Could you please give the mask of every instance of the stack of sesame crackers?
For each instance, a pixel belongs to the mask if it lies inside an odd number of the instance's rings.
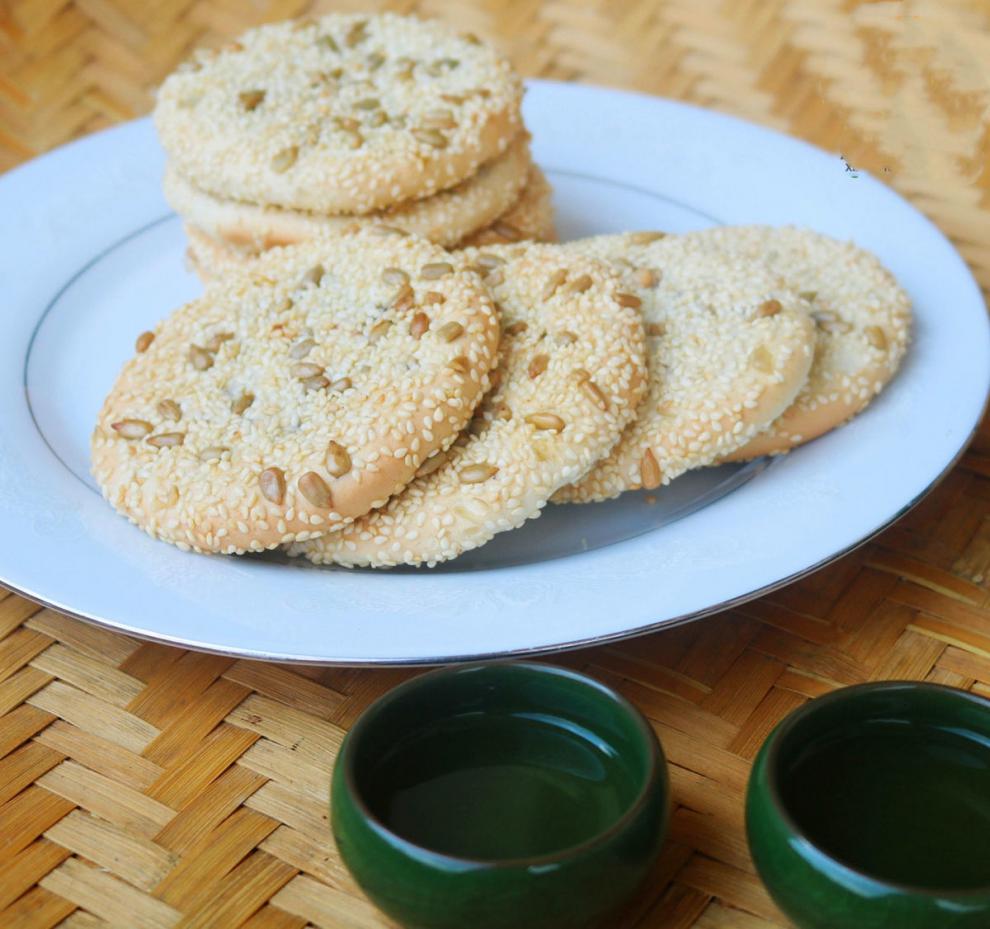
[[[203,51],[163,82],[154,117],[168,158],[165,182],[166,198],[186,222],[191,260],[205,279],[268,248],[370,224],[387,225],[449,247],[533,238],[554,238],[549,184],[531,159],[520,110],[522,83],[507,61],[471,34],[456,34],[438,24],[390,14],[368,16],[336,14],[313,20],[278,23],[254,29],[216,53]]]
[[[856,416],[893,377],[908,346],[911,318],[908,297],[875,257],[852,244],[796,228],[733,227],[676,235],[638,231],[557,245],[532,241],[554,237],[548,185],[531,161],[519,110],[521,84],[509,65],[476,39],[407,17],[340,15],[263,27],[170,77],[161,90],[155,119],[169,158],[165,192],[186,221],[192,255],[207,292],[141,336],[100,414],[92,442],[94,473],[111,505],[149,533],[188,550],[233,554],[281,547],[316,562],[353,566],[436,565],[540,514],[546,503],[590,503],[642,488],[656,490],[690,469],[789,451]]]

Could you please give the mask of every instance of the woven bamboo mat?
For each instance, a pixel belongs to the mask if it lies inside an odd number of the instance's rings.
[[[405,672],[297,669],[211,657],[144,643],[84,625],[0,591],[0,923],[1,927],[286,929],[388,926],[357,890],[337,859],[328,834],[326,790],[334,749],[363,706],[406,676]],[[559,660],[610,681],[636,702],[658,729],[671,763],[676,810],[669,842],[653,880],[615,929],[769,929],[786,925],[757,880],[744,844],[741,801],[750,761],[775,721],[810,697],[841,685],[882,678],[924,678],[990,695],[990,428],[986,424],[961,465],[921,506],[872,544],[803,582],[717,618],[617,646],[574,653]],[[498,41],[526,74],[620,85],[697,102],[791,132],[844,155],[850,166],[870,169],[909,197],[951,236],[986,288],[990,275],[990,4],[976,0],[855,3],[838,0],[548,0],[410,0],[389,5],[439,16]],[[255,22],[299,14],[312,6],[297,0],[162,0],[0,0],[0,170],[67,140],[148,110],[150,90],[194,45],[221,41]],[[337,8],[376,8],[385,4],[344,1]]]

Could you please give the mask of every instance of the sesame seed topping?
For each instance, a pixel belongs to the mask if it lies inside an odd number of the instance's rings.
[[[643,454],[640,463],[640,481],[643,488],[648,489],[654,489],[661,485],[662,475],[658,462],[651,448],[647,448]]]
[[[617,301],[623,306],[638,308],[643,304],[640,298],[632,294],[620,292],[615,295]]]
[[[384,210],[360,216],[336,215],[288,209],[220,198],[197,187],[171,164],[166,165],[164,192],[171,206],[186,219],[192,253],[203,271],[238,263],[274,244],[299,242],[332,232],[349,231],[363,225],[374,225],[381,234],[417,233],[446,246],[455,245],[521,201],[520,192],[529,189],[529,153],[526,138],[522,133],[510,143],[505,152],[484,165],[475,174],[458,185],[422,199],[399,203]],[[395,276],[395,287],[409,279]]]
[[[456,270],[431,284],[464,330],[456,343],[464,370],[450,371],[451,346],[436,339],[414,339],[407,324],[393,325],[373,344],[367,337],[374,325],[395,315],[387,306],[395,288],[381,279],[386,268],[415,268],[449,259],[444,250],[411,236],[384,237],[362,232],[267,252],[242,273],[229,275],[161,323],[147,352],[132,356],[107,399],[92,438],[93,472],[112,505],[154,536],[198,550],[240,552],[274,547],[288,538],[312,538],[344,524],[386,500],[431,455],[466,425],[483,389],[497,349],[498,322],[492,302],[472,272]],[[310,474],[333,487],[327,506],[317,481]],[[228,333],[237,337],[219,339],[215,353],[205,347],[214,336]],[[322,268],[318,287],[306,275],[315,267]],[[277,500],[279,520],[269,511]],[[179,416],[183,433],[173,432]],[[193,358],[211,362],[198,368]]]
[[[415,301],[415,294],[412,287],[408,284],[402,284],[392,300],[392,306],[396,311],[401,312],[411,307]]]
[[[438,262],[425,265],[421,268],[420,275],[421,279],[428,280],[435,280],[453,272],[453,266],[448,262]]]
[[[770,427],[729,457],[741,459],[788,449],[821,434],[861,411],[895,374],[907,348],[910,336],[911,314],[909,298],[875,256],[849,242],[841,242],[810,230],[756,226],[718,228],[690,234],[686,237],[730,255],[734,261],[762,261],[798,292],[801,307],[814,319],[818,335],[809,377],[792,405]]]
[[[424,128],[443,129],[451,129],[455,128],[457,124],[451,109],[436,109],[425,112],[420,119],[420,123]]]
[[[383,319],[376,322],[371,328],[369,335],[369,342],[376,342],[383,338],[392,326],[392,320],[388,319]]]
[[[172,421],[177,422],[181,420],[181,409],[178,403],[170,399],[163,399],[156,406],[157,411],[162,418]]]
[[[538,430],[548,430],[556,432],[561,432],[565,427],[565,422],[561,417],[555,414],[547,412],[536,412],[525,416],[525,422],[531,425]]]
[[[467,466],[460,471],[460,479],[463,484],[477,484],[486,481],[497,474],[499,469],[495,466],[487,463],[475,463]]]
[[[884,351],[888,348],[888,343],[883,329],[878,326],[869,326],[863,330],[871,346],[879,350]]]
[[[398,202],[425,197],[459,183],[497,155],[520,127],[521,83],[508,62],[487,45],[475,45],[439,23],[386,13],[373,16],[333,14],[319,18],[313,27],[300,29],[290,22],[269,24],[250,30],[239,38],[241,51],[225,50],[201,60],[197,69],[182,69],[169,76],[159,90],[155,113],[156,126],[171,161],[203,190],[251,202],[328,213],[364,213]],[[331,118],[351,114],[374,114],[362,127],[336,128]]]
[[[291,145],[286,148],[281,150],[274,155],[271,161],[271,166],[272,170],[279,174],[284,173],[296,163],[298,157],[299,149],[297,145]]]
[[[579,385],[584,394],[596,405],[603,410],[608,410],[608,401],[605,395],[595,382],[587,376],[579,379]]]
[[[330,386],[330,381],[325,375],[318,374],[300,379],[303,386],[307,391],[316,391],[323,390]]]
[[[172,432],[167,433],[162,433],[148,437],[146,440],[147,444],[157,448],[175,447],[183,444],[185,437],[185,433]]]
[[[302,278],[304,284],[310,284],[316,286],[320,285],[326,272],[323,265],[318,263],[309,268],[305,273]]]
[[[413,317],[410,323],[410,334],[418,340],[429,329],[430,323],[429,317],[424,312],[418,312]]]
[[[367,21],[362,19],[357,21],[352,24],[346,34],[344,41],[345,45],[349,47],[353,47],[366,40],[367,36],[368,25]]]
[[[491,271],[505,264],[505,260],[500,256],[490,252],[488,253],[482,252],[475,255],[475,264],[479,267],[486,271]]]
[[[771,373],[774,369],[773,357],[769,350],[763,345],[758,345],[752,352],[750,356],[750,361],[754,368],[764,373]]]
[[[550,275],[542,294],[542,299],[547,300],[551,298],[556,292],[559,287],[565,282],[567,274],[566,270],[562,269],[558,269]]]
[[[326,460],[326,469],[333,477],[338,478],[349,472],[352,467],[352,460],[346,448],[338,442],[331,440],[328,444]]]
[[[413,137],[420,142],[429,147],[437,149],[447,148],[448,142],[447,136],[437,129],[426,128],[420,128],[412,130]]]
[[[315,341],[310,338],[305,338],[298,341],[292,345],[289,351],[289,358],[296,360],[305,358],[316,345]]]
[[[206,350],[211,353],[215,354],[220,351],[224,343],[234,338],[234,334],[226,331],[215,332],[206,343]]]
[[[594,238],[569,244],[566,248],[609,260],[623,277],[619,291],[638,298],[648,340],[649,388],[638,417],[612,451],[575,485],[562,489],[553,499],[561,502],[606,499],[628,489],[660,486],[689,469],[704,466],[742,446],[791,402],[806,378],[814,347],[814,331],[796,293],[781,285],[779,277],[757,261],[730,259],[691,237],[635,233]],[[761,317],[756,311],[770,300],[781,304],[778,313]],[[664,268],[664,274],[652,274],[648,281],[639,273],[643,268]]]
[[[364,145],[365,139],[364,135],[356,129],[345,129],[340,133],[345,146],[353,150],[359,149]]]
[[[402,286],[409,284],[409,275],[401,269],[395,268],[386,268],[382,273],[382,280],[387,284],[394,286]]]
[[[557,239],[554,220],[553,189],[537,165],[531,165],[524,188],[516,200],[494,223],[466,237],[458,247],[480,247],[493,244],[502,244],[527,239],[539,242],[551,242]],[[556,287],[548,285],[551,294]]]
[[[137,439],[142,438],[150,433],[153,427],[149,422],[143,420],[131,419],[126,419],[111,424],[112,429],[125,439]]]
[[[420,466],[415,475],[418,478],[431,474],[437,470],[447,462],[447,456],[443,453],[437,453],[429,458]]]
[[[632,418],[645,386],[644,336],[638,312],[615,301],[619,278],[607,265],[557,246],[506,245],[485,254],[490,267],[505,267],[504,280],[491,288],[502,317],[503,331],[516,334],[501,341],[499,365],[491,375],[492,386],[466,428],[443,454],[426,459],[412,484],[380,508],[338,531],[290,548],[318,562],[355,565],[432,564],[445,561],[538,514],[550,495],[559,487],[576,479],[612,446]],[[548,355],[545,370],[536,380],[528,375],[530,362],[539,352],[542,336],[566,325],[578,327],[588,335]],[[590,286],[580,294],[562,289],[546,301],[541,298],[550,275],[563,267],[573,279],[587,274]],[[586,381],[616,401],[603,407],[575,384],[576,371],[584,369]],[[459,255],[454,268],[477,267],[480,255],[469,249]],[[468,363],[461,355],[452,364]],[[586,372],[595,371],[594,383]]]
[[[443,325],[436,330],[438,338],[445,342],[452,342],[460,338],[464,331],[464,326],[454,320]]]
[[[278,468],[266,468],[259,476],[259,487],[264,497],[277,505],[282,505],[285,496],[286,484],[284,472]]]
[[[530,362],[527,369],[530,378],[537,378],[546,371],[549,364],[549,355],[541,353],[533,357]]]
[[[191,345],[188,351],[188,358],[194,368],[198,371],[205,371],[212,367],[214,363],[214,359],[211,353],[206,349],[197,345]]]
[[[321,375],[325,370],[323,366],[313,363],[302,362],[291,366],[290,371],[293,377],[305,379]]]
[[[298,487],[300,492],[306,500],[319,509],[329,509],[332,505],[332,495],[329,487],[321,476],[312,470],[300,476],[298,480]]]
[[[238,98],[242,107],[249,112],[255,110],[263,101],[267,92],[262,89],[251,89],[253,90],[243,91],[238,94]]]

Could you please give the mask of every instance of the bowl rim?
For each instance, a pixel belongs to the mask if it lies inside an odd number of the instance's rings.
[[[793,837],[798,838],[823,858],[859,879],[868,882],[876,887],[902,895],[936,899],[969,900],[979,898],[990,898],[990,883],[968,888],[946,888],[904,883],[883,878],[860,868],[825,849],[813,839],[796,823],[782,797],[779,777],[781,745],[800,723],[829,705],[859,699],[868,694],[900,691],[940,693],[950,698],[979,706],[990,716],[990,699],[974,693],[946,685],[910,680],[886,680],[841,687],[812,699],[786,716],[775,728],[767,739],[763,769],[767,796],[775,814]]]
[[[535,661],[497,660],[445,666],[414,677],[396,686],[368,706],[348,732],[337,759],[350,799],[365,820],[379,836],[421,861],[444,862],[463,868],[494,870],[536,867],[564,863],[605,842],[638,816],[646,806],[657,784],[663,788],[665,806],[670,802],[669,782],[665,774],[666,759],[656,733],[639,710],[615,689],[590,676],[566,667]],[[605,828],[579,843],[540,855],[511,858],[474,858],[449,854],[419,844],[396,833],[369,809],[356,780],[354,769],[354,744],[372,723],[377,711],[408,698],[416,690],[429,686],[440,677],[473,673],[483,669],[517,669],[531,674],[566,678],[598,692],[601,697],[615,703],[630,720],[647,749],[647,765],[639,791],[626,809]]]

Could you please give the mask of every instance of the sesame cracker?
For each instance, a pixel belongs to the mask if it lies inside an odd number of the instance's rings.
[[[618,274],[606,265],[590,257],[552,245],[528,245],[464,251],[456,256],[460,267],[480,267],[500,309],[503,335],[492,391],[486,396],[464,434],[445,453],[425,461],[422,475],[385,506],[337,532],[290,548],[316,562],[356,566],[431,565],[446,561],[538,515],[553,491],[583,474],[612,447],[635,412],[645,386],[644,337],[639,311],[622,303]]]
[[[626,490],[657,487],[694,468],[705,466],[737,450],[788,407],[807,379],[815,343],[815,331],[797,293],[780,283],[779,277],[757,261],[725,255],[690,238],[642,232],[585,239],[563,247],[611,261],[619,269],[625,289],[641,308],[648,341],[649,388],[638,418],[626,430],[616,448],[583,479],[555,495],[555,502],[587,502],[611,498]]]
[[[318,536],[380,505],[409,481],[425,459],[454,440],[486,389],[498,342],[498,315],[476,272],[451,266],[447,252],[419,238],[367,230],[269,251],[241,271],[230,273],[138,340],[139,352],[127,363],[102,408],[92,439],[92,469],[109,503],[151,535],[197,551],[242,553]],[[456,338],[440,337],[440,329],[457,326]]]
[[[842,242],[813,231],[791,227],[748,226],[718,228],[690,234],[688,238],[742,259],[759,259],[802,296],[802,304],[815,322],[817,333],[816,350],[808,381],[791,406],[765,430],[726,459],[745,460],[767,454],[781,453],[821,435],[860,412],[894,376],[909,346],[911,325],[910,298],[875,256],[850,242]]]
[[[161,142],[176,169],[201,189],[223,198],[326,213],[364,213],[455,186],[506,149],[520,131],[522,83],[508,62],[490,47],[433,21],[387,14],[332,14],[313,20],[279,22],[248,30],[238,41],[217,52],[202,50],[165,80],[158,93],[154,116]]]
[[[333,215],[265,206],[220,198],[201,190],[170,165],[165,168],[164,191],[167,201],[187,222],[218,241],[220,245],[231,245],[238,250],[232,254],[255,254],[277,245],[293,244],[328,232],[352,230],[364,225],[387,225],[425,238],[448,247],[497,220],[518,201],[527,182],[530,163],[528,137],[522,132],[505,152],[481,167],[478,172],[458,185],[423,199],[411,201],[362,216]]]
[[[455,247],[460,248],[508,243],[526,240],[549,242],[555,241],[557,237],[554,220],[553,201],[553,188],[539,167],[533,164],[530,168],[525,187],[511,206],[490,225],[468,236]]]

